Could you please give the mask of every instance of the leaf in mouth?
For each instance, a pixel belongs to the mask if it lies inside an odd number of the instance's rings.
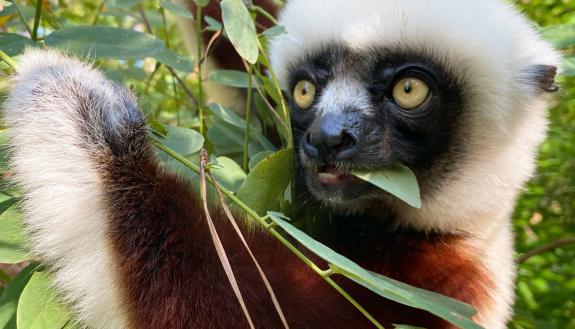
[[[397,164],[391,167],[376,171],[366,172],[353,172],[353,175],[376,186],[385,191],[395,196],[413,207],[418,208],[422,206],[419,186],[415,175],[407,166]]]

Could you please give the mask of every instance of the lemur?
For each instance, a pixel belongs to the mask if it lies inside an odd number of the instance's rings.
[[[537,146],[545,137],[548,93],[557,89],[554,79],[560,58],[523,15],[503,0],[362,0],[289,0],[278,17],[288,33],[272,39],[269,55],[291,108],[299,170],[296,180],[301,190],[329,209],[335,234],[321,241],[368,269],[412,285],[444,294],[471,304],[479,311],[474,319],[488,329],[504,329],[512,313],[515,270],[510,214],[519,191],[533,172]],[[148,130],[135,98],[127,89],[112,82],[88,64],[50,50],[29,49],[22,57],[2,114],[10,128],[14,177],[24,193],[22,207],[33,248],[53,274],[56,287],[74,310],[80,322],[90,328],[242,328],[248,325],[211,243],[203,209],[189,182],[159,166],[147,134]],[[291,328],[369,328],[373,325],[324,281],[262,229],[244,230],[249,243],[270,280]],[[252,262],[218,206],[212,206],[212,212],[256,328],[278,328],[282,325]],[[343,278],[337,281],[386,327],[399,323],[431,328],[453,328],[448,323],[426,312],[387,301]],[[377,171],[400,162],[416,174],[422,193],[422,209],[413,208],[350,174],[351,170]]]

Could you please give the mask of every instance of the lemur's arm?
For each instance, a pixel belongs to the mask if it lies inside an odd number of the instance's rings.
[[[23,209],[34,249],[48,265],[63,296],[75,307],[81,319],[94,328],[219,328],[235,323],[234,328],[247,327],[247,323],[219,262],[208,231],[203,211],[189,184],[159,167],[147,137],[147,128],[133,96],[124,88],[109,81],[86,64],[52,51],[30,49],[21,59],[21,70],[13,79],[13,89],[5,105],[5,119],[10,127],[13,150],[12,162],[16,182],[24,189]],[[253,318],[262,323],[282,326],[257,272],[232,230],[221,219],[217,225]],[[313,276],[290,254],[263,231],[246,233],[251,245],[279,295],[298,298],[288,278],[291,269]],[[212,215],[217,220],[225,217],[216,209]]]

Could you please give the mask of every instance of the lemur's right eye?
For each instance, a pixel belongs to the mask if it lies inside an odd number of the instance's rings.
[[[393,88],[393,99],[399,106],[405,110],[413,110],[424,104],[429,97],[430,93],[430,87],[422,80],[417,78],[407,77],[397,82]]]
[[[311,82],[306,80],[300,80],[294,88],[293,95],[296,104],[300,109],[305,110],[309,108],[312,104],[315,98],[316,93],[316,89],[315,85]]]

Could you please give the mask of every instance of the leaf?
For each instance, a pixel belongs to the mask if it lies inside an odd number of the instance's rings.
[[[109,0],[107,4],[108,6],[117,8],[128,9],[132,8],[141,3],[141,0]]]
[[[17,314],[17,325],[18,329],[48,329],[61,328],[68,324],[71,318],[71,315],[68,309],[58,301],[57,293],[52,289],[50,279],[47,273],[42,271],[38,271],[33,274],[28,284],[24,289],[19,300]]]
[[[16,8],[15,7],[12,3],[4,0],[0,0],[0,17],[3,17],[10,16],[14,13]]]
[[[0,296],[0,328],[16,328],[16,315],[18,302],[23,290],[30,279],[31,274],[36,266],[34,265],[30,265],[24,269],[13,279],[8,287],[4,290]]]
[[[567,48],[571,46],[575,46],[575,24],[565,24],[563,25],[554,25],[546,27],[542,30],[543,35],[545,39],[549,40],[556,47],[562,49]]]
[[[241,117],[234,111],[219,104],[214,103],[210,103],[208,106],[209,111],[214,115],[225,122],[243,130],[245,130],[246,125],[246,121]],[[252,119],[251,124],[251,129],[257,132],[261,132],[261,127],[258,121]]]
[[[572,77],[570,76],[575,76],[575,56],[571,56],[569,57],[565,57],[563,63],[563,70],[562,75],[565,76]]]
[[[250,171],[254,169],[257,165],[258,164],[266,158],[273,154],[275,152],[271,151],[263,151],[256,154],[252,157],[250,159],[249,163],[249,167]]]
[[[263,35],[269,38],[275,37],[284,34],[288,33],[287,32],[284,26],[277,25],[265,30],[262,34]]]
[[[417,208],[421,208],[422,205],[421,200],[419,186],[417,182],[417,178],[411,170],[405,166],[401,165],[397,165],[380,171],[368,172],[354,172],[353,175],[376,186],[385,191],[397,197],[411,206]]]
[[[268,212],[269,217],[276,225],[280,227],[288,234],[318,256],[327,261],[335,272],[341,274],[381,296],[396,302],[412,307],[428,311],[464,329],[477,329],[482,328],[469,318],[476,313],[470,306],[451,298],[410,286],[364,269],[349,259],[339,254],[317,241],[287,222],[287,218],[283,214],[272,212]]]
[[[259,51],[258,46],[258,41],[254,23],[247,9],[242,0],[224,0],[221,2],[222,18],[227,35],[238,54],[248,62],[252,64],[255,64],[258,58]]]
[[[269,156],[260,162],[249,174],[237,193],[237,197],[245,203],[259,214],[264,214],[278,204],[281,199],[293,176],[294,164],[294,159],[293,150],[289,149],[285,149],[277,152]]]
[[[132,30],[102,26],[75,26],[60,29],[47,36],[45,40],[45,44],[50,47],[58,48],[82,57],[107,58],[114,58],[119,59],[153,57],[165,49],[164,44],[161,40],[152,35]]]
[[[238,88],[249,88],[249,83],[250,75],[246,72],[234,70],[216,70],[209,73],[208,80],[222,85],[230,86]],[[256,78],[255,84],[251,84],[254,88],[258,85],[261,85],[261,82]]]
[[[10,33],[0,33],[0,50],[4,51],[8,56],[14,56],[18,55],[22,53],[26,47],[33,47],[37,45],[29,38],[22,36],[18,34]]]
[[[204,20],[208,26],[207,25],[206,30],[210,31],[214,31],[214,32],[219,30],[223,27],[221,23],[213,18],[209,16],[205,15],[207,16],[204,16]]]
[[[208,4],[210,0],[194,0],[194,2],[195,2],[197,6],[202,7],[206,7]]]
[[[25,231],[22,222],[21,213],[14,204],[17,201],[14,199],[8,199],[0,203],[0,208],[3,212],[0,216],[0,263],[15,264],[27,260],[30,254],[27,248],[27,241]]]
[[[154,55],[153,58],[165,65],[177,70],[188,73],[194,70],[194,65],[191,60],[186,57],[179,54],[169,49],[164,49],[164,50]]]
[[[194,18],[193,14],[184,6],[178,3],[173,3],[175,2],[169,1],[164,0],[160,2],[160,7],[161,7],[167,10],[171,13],[178,16],[185,18],[192,19]]]
[[[217,157],[217,164],[211,170],[211,172],[215,177],[220,185],[229,190],[233,192],[237,192],[243,183],[246,178],[246,174],[241,167],[233,160],[229,158],[225,157]]]
[[[182,155],[189,155],[198,152],[202,147],[204,143],[204,139],[202,135],[195,130],[181,127],[177,127],[168,125],[163,126],[165,127],[167,133],[165,138],[158,137],[154,136],[153,138],[159,141],[177,152]]]

